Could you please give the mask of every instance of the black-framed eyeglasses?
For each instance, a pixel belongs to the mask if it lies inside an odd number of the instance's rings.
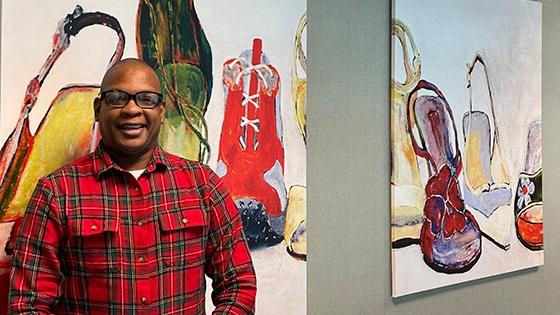
[[[162,94],[154,92],[139,92],[135,94],[130,94],[126,92],[118,90],[108,90],[100,93],[100,98],[105,100],[105,103],[109,106],[115,108],[121,108],[125,106],[130,101],[131,97],[139,107],[146,109],[152,109],[160,105],[163,98]]]

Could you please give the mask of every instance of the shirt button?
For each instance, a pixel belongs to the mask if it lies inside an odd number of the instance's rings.
[[[143,225],[143,221],[140,221],[136,224],[140,227],[144,226]]]
[[[139,262],[143,263],[145,261],[145,257],[144,256],[140,256],[138,260],[139,260]]]
[[[147,298],[144,296],[141,297],[141,302],[143,305],[147,304]]]
[[[137,192],[138,192],[139,188],[138,187],[134,187],[134,191]]]
[[[183,224],[187,224],[188,223],[188,219],[187,218],[183,218],[182,221]]]
[[[90,227],[92,231],[93,229],[94,231],[98,229],[97,225],[93,225]]]

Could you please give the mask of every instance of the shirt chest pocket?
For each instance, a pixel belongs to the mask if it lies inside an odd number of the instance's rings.
[[[205,237],[207,230],[208,220],[205,212],[200,209],[190,209],[188,210],[179,210],[160,213],[158,216],[159,228],[159,254],[165,266],[180,266],[199,267],[204,265],[204,252],[207,241]]]
[[[79,272],[117,272],[117,260],[119,252],[115,245],[120,223],[118,219],[98,217],[74,218],[70,225],[71,230],[69,234],[67,258],[66,260],[71,265],[70,269]]]

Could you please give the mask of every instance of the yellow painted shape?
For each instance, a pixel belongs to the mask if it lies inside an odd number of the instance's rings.
[[[306,137],[306,85],[307,81],[297,78],[293,80],[295,82],[292,88],[293,90],[293,96],[295,107],[296,115],[296,119],[300,130],[305,140]]]
[[[391,241],[394,242],[404,238],[419,239],[421,227],[423,222],[423,207],[425,199],[425,194],[423,188],[413,185],[391,185],[391,196],[392,200],[391,217]]]
[[[298,75],[298,64],[300,65],[304,73],[306,74],[307,65],[307,61],[302,44],[302,37],[307,24],[307,13],[305,13],[300,20],[297,28],[292,59],[292,95],[296,118],[297,123],[303,137],[304,141],[306,141],[306,93],[307,79]]]
[[[501,149],[497,140],[494,145],[494,150],[491,163],[491,169],[494,185],[496,187],[509,187],[510,182],[510,178],[508,169],[503,158],[502,159]]]
[[[99,88],[87,87],[79,87],[77,91],[73,89],[66,89],[59,92],[34,137],[30,147],[30,151],[19,178],[15,194],[6,211],[4,220],[15,219],[23,215],[38,179],[46,175],[88,152],[92,126],[94,122],[93,101],[99,92]]]
[[[422,188],[416,155],[413,148],[411,139],[407,129],[406,105],[402,95],[397,93],[393,90],[392,96],[393,100],[391,107],[391,131],[392,153],[392,163],[393,167],[391,180],[394,185],[414,185]]]
[[[415,239],[419,239],[421,233],[422,223],[418,223],[420,224],[401,226],[391,226],[391,241],[394,242],[399,240],[408,238]]]
[[[191,127],[187,125],[184,121],[174,124],[168,119],[165,119],[160,129],[160,133],[158,139],[158,143],[167,151],[178,156],[191,160],[198,161],[201,142],[194,132],[191,131]]]
[[[485,175],[481,158],[480,153],[481,155],[480,133],[471,131],[467,134],[466,145],[466,160],[468,167],[465,168],[467,178],[467,185],[472,188],[471,191],[478,191],[488,186],[489,181],[487,176]]]
[[[306,231],[297,237],[293,237],[294,233],[299,225],[306,220],[306,186],[296,185],[290,187],[288,195],[288,204],[286,212],[286,217],[284,233],[285,241],[290,249],[294,252],[301,255],[306,255],[307,251],[306,246]]]

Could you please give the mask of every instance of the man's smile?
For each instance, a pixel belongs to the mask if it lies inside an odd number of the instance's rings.
[[[147,125],[142,123],[123,123],[117,125],[117,129],[127,135],[134,136],[138,135],[143,132],[144,129],[147,128]]]

